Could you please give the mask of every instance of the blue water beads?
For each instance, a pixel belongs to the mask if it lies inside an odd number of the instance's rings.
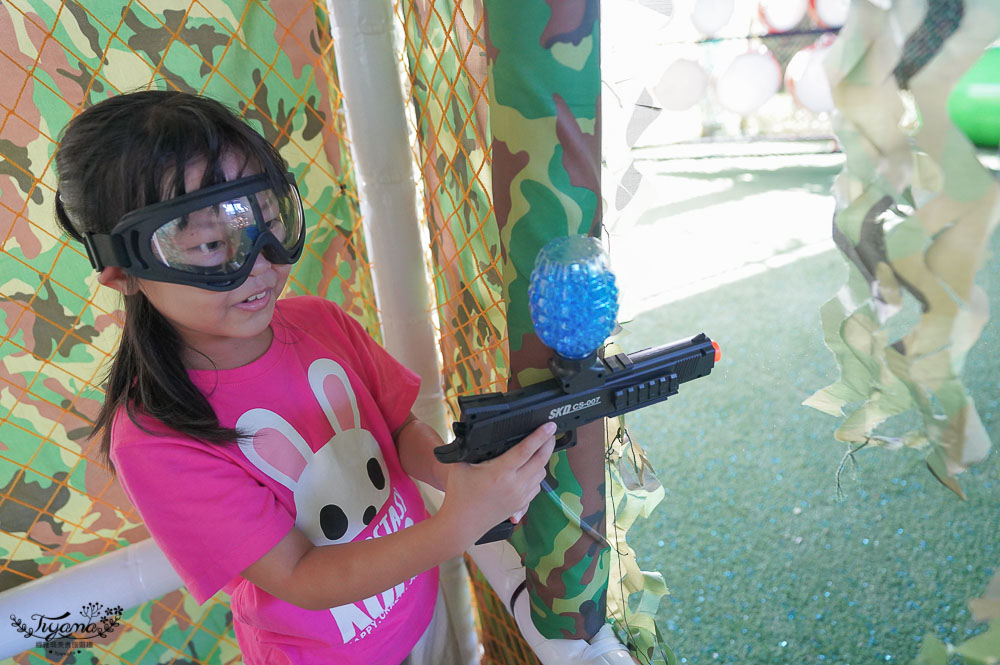
[[[598,239],[590,236],[576,235],[555,238],[545,245],[537,256],[528,289],[530,313],[536,333],[542,342],[566,358],[583,359],[602,345],[615,327],[618,310],[618,290],[607,253]]]

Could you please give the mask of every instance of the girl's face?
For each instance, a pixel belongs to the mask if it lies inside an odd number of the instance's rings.
[[[151,303],[174,327],[183,340],[191,349],[185,349],[183,359],[186,366],[197,369],[214,368],[224,369],[244,365],[256,359],[266,351],[272,339],[270,324],[276,301],[284,287],[292,266],[288,264],[272,264],[260,253],[247,280],[234,290],[220,292],[179,284],[138,279],[138,289],[144,293]],[[222,159],[222,168],[227,181],[256,173],[249,167],[242,171],[243,160],[228,152]],[[188,167],[185,173],[185,187],[188,193],[199,188],[205,165],[200,163]]]

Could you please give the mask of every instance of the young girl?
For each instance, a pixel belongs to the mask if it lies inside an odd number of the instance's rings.
[[[231,595],[235,631],[247,664],[400,664],[429,629],[438,595],[436,565],[459,554],[497,522],[522,513],[538,489],[554,444],[551,424],[543,426],[501,457],[478,465],[437,463],[431,451],[443,441],[410,413],[420,380],[386,353],[338,306],[316,297],[278,298],[304,241],[302,206],[283,160],[269,143],[220,103],[184,93],[152,91],[115,96],[86,110],[68,124],[56,155],[58,177],[57,218],[64,231],[84,244],[100,283],[124,294],[125,329],[107,381],[107,397],[94,429],[103,453],[152,534],[199,604],[223,589]],[[428,517],[412,477],[447,491],[441,509]]]

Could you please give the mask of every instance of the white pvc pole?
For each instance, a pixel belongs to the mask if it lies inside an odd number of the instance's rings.
[[[162,552],[151,538],[20,585],[0,593],[0,617],[8,625],[13,615],[30,627],[37,625],[37,617],[57,617],[69,612],[66,622],[86,622],[78,612],[86,604],[99,603],[106,608],[119,606],[126,610],[159,597],[182,586],[182,582]],[[40,638],[34,636],[27,638],[12,627],[0,632],[0,661],[25,651],[35,649]]]
[[[447,439],[448,432],[441,378],[440,354],[434,325],[425,248],[430,244],[419,220],[416,175],[404,95],[402,66],[394,45],[395,18],[390,0],[328,0],[333,38],[361,206],[385,348],[400,362],[421,376],[421,389],[413,412]]]
[[[403,87],[404,72],[394,41],[396,23],[391,0],[327,0],[332,34],[351,147],[376,298],[379,309],[384,347],[401,363],[421,376],[421,389],[412,411],[423,421],[435,429],[446,442],[450,437],[441,380],[441,362],[435,326],[426,249],[429,245],[426,229],[422,228],[418,208],[418,182],[407,115],[408,106]],[[439,566],[451,631],[461,664],[470,665],[480,662],[467,573],[460,557]]]

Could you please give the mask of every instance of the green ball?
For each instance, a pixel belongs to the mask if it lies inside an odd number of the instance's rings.
[[[948,99],[948,112],[953,122],[977,146],[997,149],[1000,144],[1000,47],[994,47],[986,50],[981,58],[960,78]]]

